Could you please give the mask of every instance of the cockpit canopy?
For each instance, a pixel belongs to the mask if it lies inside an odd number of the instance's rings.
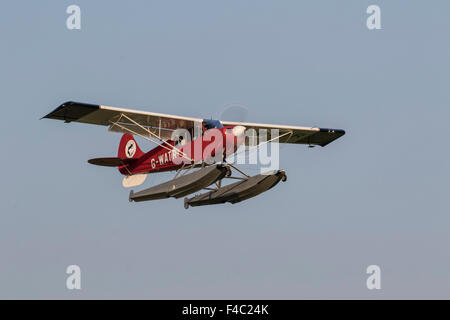
[[[214,128],[223,128],[223,126],[219,120],[205,119],[203,121],[203,125],[207,131],[208,130]]]

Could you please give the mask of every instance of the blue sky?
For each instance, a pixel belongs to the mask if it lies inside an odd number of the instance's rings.
[[[448,246],[450,159],[448,141],[450,60],[448,2],[400,1],[135,1],[128,6],[122,1],[76,1],[2,1],[0,5],[0,40],[1,133],[4,143],[0,212],[0,298],[291,298],[449,298],[450,274]],[[348,134],[323,149],[292,145],[281,148],[281,168],[287,170],[288,180],[262,196],[238,204],[184,209],[181,200],[128,203],[128,190],[121,188],[121,175],[113,169],[89,166],[87,158],[116,155],[120,135],[100,127],[38,119],[66,100],[86,102],[202,118],[217,118],[227,106],[240,105],[248,111],[247,120],[253,122],[343,128]],[[82,269],[82,291],[67,291],[65,268],[74,263]],[[366,7],[375,3],[381,7],[382,30],[369,31],[366,27]],[[381,266],[382,290],[366,290],[366,266],[373,264]],[[81,6],[81,30],[66,29],[66,8],[73,3]],[[169,175],[150,176],[145,185],[161,182]],[[139,140],[144,151],[153,146]]]

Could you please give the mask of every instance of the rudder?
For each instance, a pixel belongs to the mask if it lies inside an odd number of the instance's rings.
[[[118,158],[122,158],[135,159],[140,157],[144,154],[139,147],[133,136],[130,134],[126,133],[121,138],[118,150]]]

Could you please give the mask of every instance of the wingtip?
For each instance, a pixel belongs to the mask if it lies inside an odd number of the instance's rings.
[[[73,101],[66,101],[61,104],[51,112],[41,118],[42,119],[46,118],[51,119],[63,120],[68,123],[68,122],[75,121],[100,108],[100,105],[94,104],[90,104]]]

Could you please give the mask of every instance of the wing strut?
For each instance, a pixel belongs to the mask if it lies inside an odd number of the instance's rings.
[[[141,137],[155,144],[164,148],[169,151],[175,150],[173,151],[175,151],[186,159],[191,162],[193,161],[188,155],[172,145],[163,140],[162,139],[161,137],[154,133],[149,130],[123,113],[122,112],[118,120],[114,122],[111,121],[111,125],[110,128],[114,126],[114,125],[119,127],[124,130],[130,132],[130,133]],[[136,132],[129,128],[123,125],[119,124],[119,120],[123,117],[137,126],[149,134],[149,135],[154,137],[162,142],[163,143],[159,143],[153,139],[137,132]]]
[[[249,148],[242,150],[240,152],[236,152],[234,155],[236,160],[236,155],[240,154],[240,153],[249,151],[255,148],[257,148],[272,141],[277,140],[289,134],[292,136],[293,132],[291,131],[284,133],[278,136],[267,141],[265,141],[259,144],[254,146],[250,146]],[[231,165],[231,164],[227,162],[227,163]],[[289,136],[288,141],[290,138]],[[232,166],[234,167],[233,164]]]

